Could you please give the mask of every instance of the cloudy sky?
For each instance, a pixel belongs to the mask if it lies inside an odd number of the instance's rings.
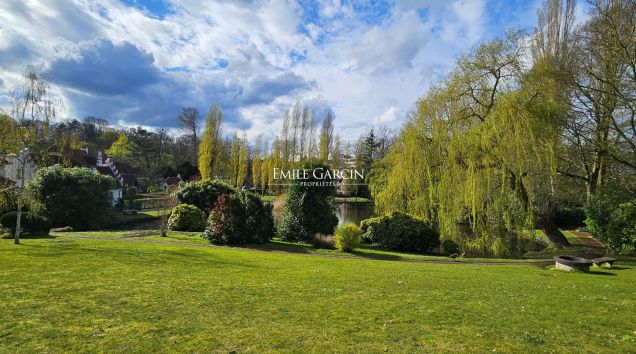
[[[365,130],[378,125],[399,126],[417,97],[447,72],[458,55],[481,41],[503,33],[508,28],[533,29],[540,0],[400,0],[390,1],[224,0],[208,1],[186,0],[1,0],[0,5],[0,105],[7,105],[9,93],[28,64],[46,72],[53,90],[64,102],[59,118],[81,118],[90,114],[116,123],[157,127],[176,127],[175,119],[182,106],[195,106],[204,114],[212,103],[219,103],[225,113],[226,131],[246,131],[250,137],[262,133],[270,136],[280,129],[280,117],[285,110],[298,101],[308,104],[319,112],[334,111],[337,131],[345,138],[354,139]]]

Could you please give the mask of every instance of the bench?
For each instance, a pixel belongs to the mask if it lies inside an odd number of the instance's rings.
[[[605,264],[610,268],[614,265],[613,264],[616,260],[616,259],[609,257],[600,257],[602,258],[597,258],[592,260],[593,265],[597,267],[600,267]]]

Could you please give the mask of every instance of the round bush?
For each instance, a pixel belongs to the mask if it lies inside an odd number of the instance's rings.
[[[351,223],[340,226],[336,229],[334,237],[336,248],[339,250],[349,252],[354,250],[360,246],[362,238],[362,233],[360,229],[357,225]]]
[[[49,235],[48,234],[51,228],[51,224],[47,218],[28,212],[23,212],[21,218],[21,227],[26,234],[37,236]],[[4,227],[11,230],[12,233],[15,234],[17,217],[17,211],[13,211],[3,215],[0,219],[0,223]]]
[[[168,220],[168,229],[176,231],[203,231],[205,228],[205,214],[200,209],[193,205],[181,204],[174,207]]]
[[[232,244],[261,243],[266,242],[272,238],[275,232],[271,208],[271,206],[263,203],[259,198],[251,193],[241,192],[236,193],[220,195],[216,203],[209,216],[206,228],[203,237],[216,244]]]
[[[207,179],[199,181],[186,183],[185,185],[181,186],[179,190],[176,194],[177,199],[179,203],[194,205],[206,213],[210,212],[214,206],[219,196],[223,194],[232,194],[236,191],[232,187],[223,182],[218,180]]]
[[[365,242],[374,243],[386,249],[402,251],[425,252],[439,246],[439,235],[432,226],[431,223],[404,213],[395,212],[391,214],[380,217],[365,220],[362,224],[363,234],[363,238]]]

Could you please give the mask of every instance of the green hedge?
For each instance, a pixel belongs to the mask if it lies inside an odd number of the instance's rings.
[[[51,228],[51,223],[47,218],[28,212],[23,212],[21,216],[21,227],[26,234],[37,236],[48,235]],[[11,230],[11,234],[15,234],[17,217],[17,211],[13,211],[0,216],[0,223],[4,227]]]
[[[440,243],[438,234],[430,223],[423,220],[404,213],[395,212],[391,214],[379,217],[364,220],[361,224],[361,229],[363,233],[363,240],[368,243],[376,244],[386,249],[402,251],[423,252],[431,251],[435,247],[439,246]]]

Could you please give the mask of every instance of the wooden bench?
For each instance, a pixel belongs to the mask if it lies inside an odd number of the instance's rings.
[[[597,258],[592,260],[594,266],[599,267],[600,267],[604,264],[608,265],[609,268],[611,268],[616,259],[609,257],[600,257],[602,258]]]

